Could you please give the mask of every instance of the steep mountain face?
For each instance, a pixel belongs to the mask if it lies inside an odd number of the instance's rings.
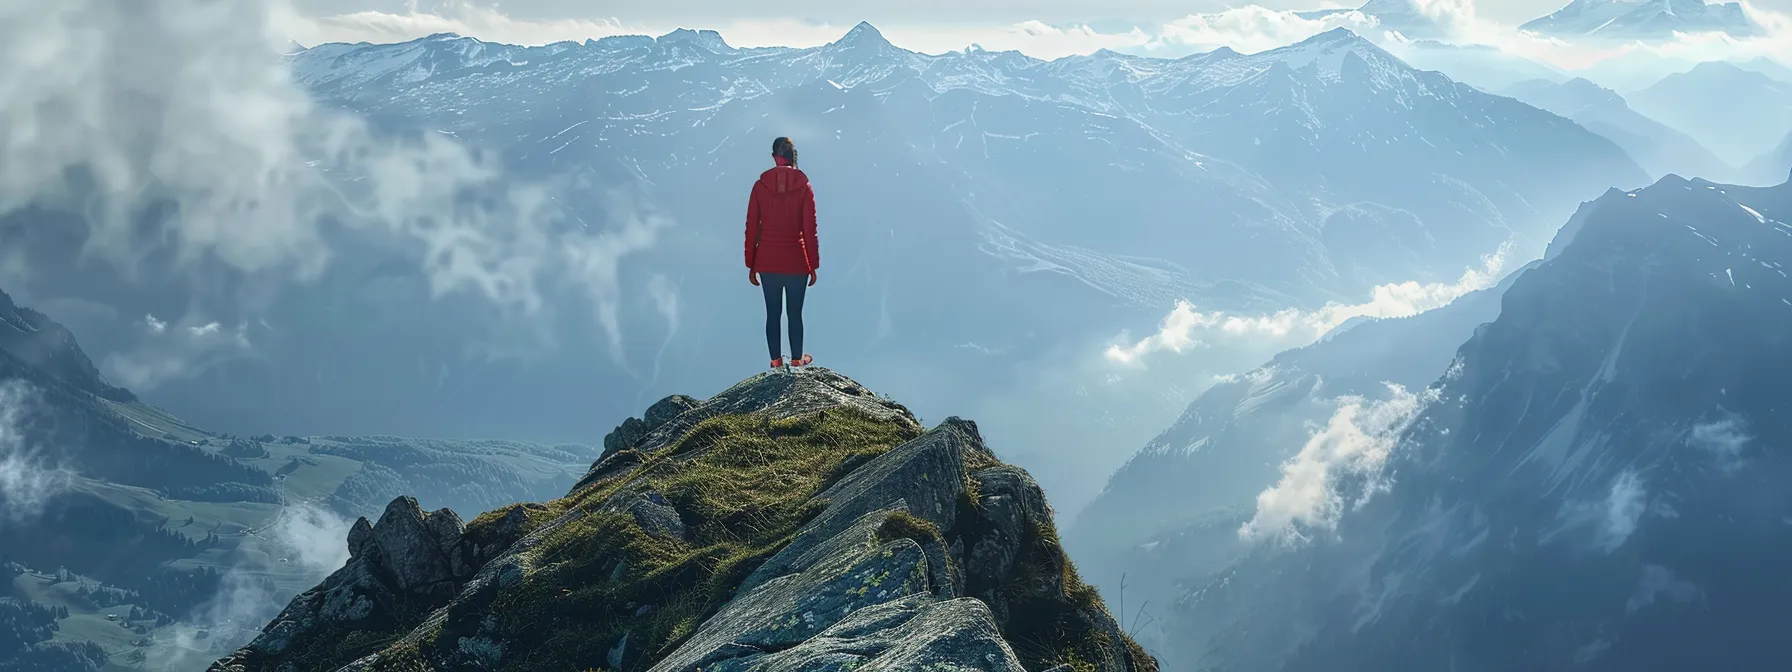
[[[514,443],[341,437],[243,437],[205,432],[138,400],[130,391],[105,381],[64,326],[0,293],[0,569],[0,608],[18,616],[0,621],[0,668],[78,670],[110,663],[178,667],[213,658],[170,643],[207,627],[208,636],[190,645],[232,647],[243,642],[226,618],[267,616],[230,602],[250,593],[283,599],[316,580],[305,556],[331,553],[295,535],[336,518],[372,512],[399,492],[421,492],[432,502],[472,512],[565,489],[594,453],[584,446],[540,446]]]
[[[344,242],[323,279],[225,319],[248,325],[254,352],[163,382],[154,398],[212,427],[501,436],[553,441],[600,433],[593,420],[637,404],[643,388],[716,383],[709,376],[759,358],[757,300],[720,293],[745,286],[734,259],[745,188],[765,165],[771,136],[794,135],[821,196],[825,286],[815,297],[829,327],[814,339],[831,363],[883,376],[895,391],[963,379],[931,404],[961,408],[994,386],[1015,383],[1050,353],[1110,338],[1118,328],[1155,320],[1179,297],[1213,309],[1255,313],[1357,299],[1376,283],[1453,279],[1511,235],[1541,243],[1584,193],[1648,178],[1617,146],[1561,118],[1415,69],[1345,32],[1249,57],[1225,51],[1173,61],[1102,54],[1044,62],[1012,53],[914,54],[862,26],[837,43],[811,49],[736,49],[700,31],[521,48],[443,35],[396,45],[319,45],[291,56],[294,76],[327,102],[360,111],[397,132],[444,133],[503,155],[515,176],[584,185],[558,197],[572,226],[619,232],[630,220],[603,200],[610,187],[622,187],[672,222],[621,264],[614,307],[622,336],[614,351],[581,290],[544,285],[543,298],[559,319],[537,343],[473,300],[450,296],[432,304],[428,279],[387,247]],[[33,294],[109,305],[122,317],[184,310],[187,295],[76,268],[47,252]],[[129,355],[143,329],[95,316],[79,330],[108,354]]]
[[[1630,94],[1628,99],[1639,112],[1688,133],[1731,165],[1743,165],[1756,158],[1777,139],[1792,131],[1792,84],[1724,62],[1701,63],[1688,72],[1671,75],[1646,89]]]
[[[1421,396],[1423,408],[1392,440],[1385,470],[1324,473],[1326,494],[1340,504],[1334,528],[1321,516],[1291,518],[1290,534],[1311,540],[1288,547],[1267,533],[1254,552],[1187,594],[1179,606],[1167,663],[1183,669],[1562,669],[1776,669],[1792,663],[1768,618],[1792,593],[1781,568],[1792,553],[1783,530],[1792,508],[1783,483],[1791,466],[1784,455],[1787,341],[1792,332],[1792,287],[1782,266],[1792,254],[1792,183],[1770,188],[1735,187],[1669,177],[1644,190],[1607,193],[1565,230],[1550,259],[1512,283],[1497,320],[1476,331],[1444,376]]]
[[[0,291],[0,349],[9,359],[5,373],[15,376],[29,370],[75,390],[85,392],[97,398],[120,403],[129,403],[137,400],[130,392],[107,383],[96,368],[76,343],[72,333],[40,312],[16,305],[9,295]]]
[[[1369,321],[1345,329],[1316,344],[1281,354],[1260,368],[1221,381],[1201,394],[1173,424],[1113,474],[1100,496],[1078,515],[1066,543],[1109,595],[1119,589],[1112,582],[1125,575],[1130,596],[1176,595],[1186,581],[1198,581],[1250,550],[1237,536],[1238,528],[1250,519],[1257,495],[1277,478],[1280,467],[1343,407],[1382,404],[1422,388],[1445,371],[1459,346],[1479,326],[1499,316],[1501,293],[1530,267],[1512,273],[1501,285],[1466,295],[1447,306],[1407,318]],[[1144,634],[1153,645],[1175,637],[1174,632],[1152,631]]]
[[[465,525],[450,511],[425,512],[409,497],[395,500],[375,524],[360,518],[349,534],[350,561],[321,584],[295,599],[255,642],[213,666],[212,670],[587,669],[672,671],[801,669],[1156,670],[1158,665],[1125,634],[1059,548],[1049,505],[1025,471],[1002,464],[985,448],[974,423],[953,418],[928,431],[902,407],[835,373],[813,369],[756,376],[708,400],[668,397],[611,433],[604,455],[564,499],[494,510]]]
[[[1674,174],[1712,179],[1728,179],[1735,171],[1690,136],[1634,111],[1618,93],[1583,78],[1576,78],[1563,83],[1541,80],[1526,81],[1505,90],[1503,94],[1570,119],[1617,144],[1657,177]]]
[[[1672,38],[1675,33],[1699,33],[1718,32],[1737,37],[1751,37],[1763,34],[1763,28],[1748,17],[1741,3],[1707,4],[1706,0],[1574,0],[1561,10],[1522,25],[1520,29],[1542,34],[1566,37],[1587,37],[1617,40],[1663,40]]]

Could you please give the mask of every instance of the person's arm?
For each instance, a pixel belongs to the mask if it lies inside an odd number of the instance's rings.
[[[808,266],[813,271],[819,268],[819,253],[817,235],[817,219],[813,187],[805,184],[802,204],[803,216],[803,228],[802,235]]]
[[[761,210],[759,200],[759,186],[756,181],[750,194],[745,229],[744,257],[746,266],[751,270],[755,268],[756,250],[757,244],[760,234],[760,224]]]

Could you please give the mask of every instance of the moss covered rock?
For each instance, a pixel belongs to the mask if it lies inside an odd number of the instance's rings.
[[[1126,637],[1062,552],[1043,493],[1024,471],[1001,464],[985,447],[974,423],[952,419],[926,432],[907,410],[824,368],[754,377],[704,402],[672,397],[620,428],[605,455],[564,499],[491,511],[466,525],[398,501],[379,524],[357,521],[349,564],[300,598],[253,643],[213,666],[213,670],[584,670],[676,672],[809,669],[1048,670],[1156,670],[1156,663]]]

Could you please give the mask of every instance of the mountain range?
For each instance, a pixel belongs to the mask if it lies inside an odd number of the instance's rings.
[[[528,319],[499,313],[474,294],[439,295],[424,271],[430,259],[349,229],[333,234],[329,267],[311,283],[222,296],[190,293],[195,271],[147,265],[131,277],[80,259],[79,235],[48,235],[43,213],[13,213],[5,222],[42,271],[18,290],[79,332],[103,369],[193,423],[239,433],[501,436],[552,443],[601,434],[599,423],[675,386],[721,385],[762,355],[759,308],[734,259],[742,193],[768,162],[770,137],[792,135],[821,196],[824,277],[810,304],[824,318],[811,333],[820,358],[896,394],[921,398],[925,415],[960,408],[1039,450],[1115,439],[1169,419],[1187,399],[1126,397],[1085,413],[1060,412],[1088,403],[1058,368],[1068,352],[1098,352],[1121,328],[1155,322],[1182,297],[1207,309],[1249,314],[1360,301],[1381,283],[1451,281],[1509,239],[1536,250],[1585,194],[1649,178],[1619,147],[1565,118],[1414,68],[1345,30],[1250,56],[1226,50],[1172,60],[1103,53],[1046,61],[979,49],[932,56],[902,50],[863,24],[835,43],[813,48],[732,48],[712,32],[689,31],[523,48],[442,34],[399,44],[323,44],[288,56],[293,77],[321,102],[365,117],[399,138],[431,133],[503,158],[506,179],[566,186],[547,207],[564,230],[589,232],[593,262],[610,259],[606,239],[629,242],[611,276],[571,274],[539,283],[541,313]],[[1040,479],[1073,503],[1089,472],[1111,470],[1124,453],[1058,450],[1058,463],[1028,462]],[[239,326],[242,338],[206,341],[172,363],[156,358],[187,331],[155,333],[145,314],[173,324]],[[367,181],[320,162],[347,190]]]
[[[1777,139],[1792,131],[1792,84],[1727,62],[1705,62],[1685,72],[1670,75],[1648,88],[1628,94],[1627,99],[1637,111],[1689,134],[1727,163],[1741,166],[1758,157]]]
[[[1524,24],[1519,29],[1547,35],[1582,39],[1629,40],[1667,40],[1679,33],[1722,33],[1734,37],[1756,37],[1764,34],[1764,28],[1749,16],[1740,2],[1709,4],[1704,0],[1574,0],[1561,10]]]
[[[1792,294],[1782,265],[1792,248],[1792,183],[1763,189],[1670,176],[1643,190],[1611,190],[1572,217],[1540,262],[1510,277],[1502,286],[1414,318],[1365,323],[1208,391],[1181,420],[1122,470],[1069,536],[1072,549],[1105,547],[1108,556],[1085,558],[1087,567],[1126,572],[1179,597],[1162,611],[1162,629],[1145,640],[1175,669],[1371,669],[1408,665],[1470,669],[1773,667],[1784,661],[1759,615],[1788,590],[1774,568],[1788,552],[1780,541],[1788,507],[1776,483],[1785,462],[1771,448],[1784,429],[1774,410],[1787,393],[1777,363],[1792,327]]]
[[[1520,83],[1501,92],[1506,95],[1573,120],[1590,130],[1616,143],[1657,177],[1673,174],[1702,176],[1712,179],[1723,179],[1732,175],[1737,169],[1715,156],[1695,139],[1667,125],[1638,113],[1616,92],[1583,78],[1575,78],[1561,83],[1545,80],[1532,80]]]

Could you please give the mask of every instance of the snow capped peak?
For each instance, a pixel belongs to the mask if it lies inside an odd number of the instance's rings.
[[[859,84],[895,76],[904,71],[914,71],[923,67],[922,62],[930,60],[891,44],[874,26],[867,22],[860,22],[840,39],[821,48],[821,53],[826,54],[830,64],[828,74],[849,88]],[[988,52],[955,53],[947,57],[985,57]]]
[[[732,51],[733,47],[727,43],[716,30],[695,30],[684,28],[680,28],[657,38],[657,41],[667,43],[684,43],[693,44],[712,51],[719,52]]]
[[[1522,30],[1553,35],[1568,35],[1618,39],[1667,40],[1677,33],[1697,33],[1716,32],[1738,37],[1761,35],[1764,29],[1748,17],[1740,3],[1707,4],[1704,0],[1574,0],[1560,11],[1523,24]]]
[[[868,22],[861,21],[832,45],[847,48],[872,48],[877,49],[894,48],[878,29]]]
[[[1344,27],[1339,27],[1324,32],[1285,48],[1298,47],[1304,45],[1331,44],[1347,44],[1359,42],[1363,44],[1373,46],[1370,42],[1353,31]]]
[[[1283,64],[1295,70],[1317,67],[1321,73],[1334,78],[1341,72],[1343,62],[1348,55],[1354,54],[1366,61],[1390,68],[1395,64],[1405,65],[1400,60],[1351,30],[1344,28],[1336,28],[1295,44],[1253,55],[1250,60],[1267,60]]]

